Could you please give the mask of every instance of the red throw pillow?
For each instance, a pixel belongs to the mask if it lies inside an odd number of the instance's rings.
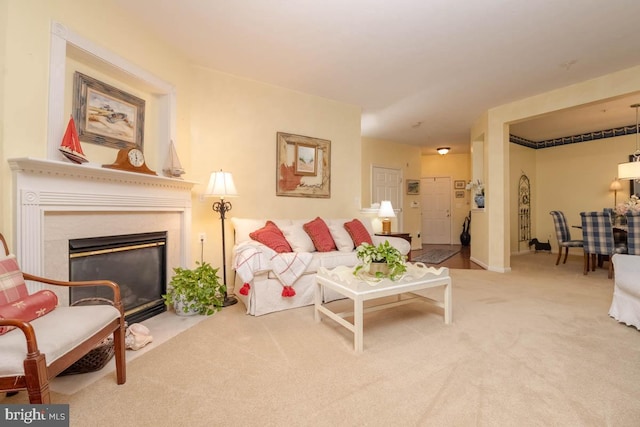
[[[303,225],[303,228],[310,237],[317,251],[322,252],[327,252],[337,250],[337,248],[326,223],[319,217]]]
[[[51,290],[42,290],[33,294],[7,304],[0,306],[0,319],[16,319],[24,321],[30,321],[43,316],[53,310],[57,306],[58,302],[57,296]],[[1,335],[15,328],[11,326],[0,326],[0,335]]]
[[[11,254],[6,256],[0,256],[0,306],[28,296],[28,291],[21,271],[16,260],[15,255]]]
[[[353,219],[353,220],[345,223],[344,226],[347,231],[351,237],[353,241],[355,246],[357,247],[364,242],[374,245],[373,244],[371,236],[363,224],[357,219]]]
[[[282,232],[273,221],[267,221],[265,226],[249,234],[250,238],[259,242],[279,253],[293,252],[290,245],[285,238]]]

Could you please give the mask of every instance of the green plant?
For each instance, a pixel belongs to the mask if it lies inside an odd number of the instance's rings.
[[[217,275],[218,269],[205,262],[200,263],[196,262],[198,268],[192,269],[186,269],[179,267],[174,268],[174,275],[169,284],[169,289],[166,295],[161,295],[167,305],[183,302],[183,312],[195,311],[199,314],[211,315],[222,307],[226,290],[226,285],[222,283]]]
[[[371,263],[387,263],[389,270],[388,277],[393,280],[399,278],[406,270],[405,256],[401,254],[399,250],[392,246],[387,240],[377,246],[366,243],[363,243],[356,248],[356,256],[363,263],[355,268],[354,275],[357,275],[359,271],[365,268],[368,269]],[[378,278],[382,278],[386,276],[379,271],[374,274]]]

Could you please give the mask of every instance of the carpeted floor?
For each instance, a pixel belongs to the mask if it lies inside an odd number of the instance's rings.
[[[640,331],[620,324],[607,315],[614,285],[603,268],[583,276],[581,256],[570,257],[566,265],[554,266],[554,258],[531,254],[512,258],[512,272],[499,273],[482,270],[450,270],[453,281],[453,324],[444,325],[441,309],[418,303],[365,314],[364,353],[353,353],[353,334],[329,319],[315,323],[312,306],[256,317],[245,315],[242,303],[224,309],[129,363],[127,383],[118,387],[113,372],[72,395],[53,393],[53,403],[70,403],[71,426],[284,426],[387,426],[391,425],[436,426],[639,426],[640,413]],[[24,403],[27,394],[21,393],[2,403]],[[441,299],[442,291],[433,289],[427,295]],[[349,308],[346,300],[333,303]]]
[[[439,248],[428,249],[424,251],[420,256],[413,257],[412,262],[421,262],[427,264],[438,264],[459,253],[461,249],[458,247],[449,249]]]

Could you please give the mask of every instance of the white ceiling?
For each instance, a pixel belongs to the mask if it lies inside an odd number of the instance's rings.
[[[454,152],[467,152],[470,124],[489,108],[640,64],[640,44],[637,39],[640,1],[635,0],[367,0],[113,0],[158,37],[184,52],[194,63],[228,73],[359,106],[362,110],[362,135],[422,146],[426,153],[442,145],[452,146]],[[538,140],[586,132],[583,127],[595,123],[580,113],[560,120],[518,125],[527,139]],[[623,108],[630,119],[615,119],[627,125],[635,122],[635,114],[628,106],[640,99],[623,100]],[[613,115],[596,112],[614,110],[613,105],[591,107],[599,118]]]

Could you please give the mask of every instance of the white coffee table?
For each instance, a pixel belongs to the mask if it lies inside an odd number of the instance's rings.
[[[448,269],[443,267],[439,269],[429,268],[419,263],[415,264],[407,263],[407,273],[401,280],[393,281],[386,279],[376,282],[365,275],[358,278],[353,275],[353,268],[341,266],[331,270],[320,267],[316,277],[314,320],[318,323],[321,319],[320,313],[324,314],[349,330],[354,333],[354,347],[356,352],[363,352],[363,313],[394,307],[418,301],[425,301],[444,309],[444,323],[449,325],[452,321],[452,284]],[[322,301],[323,287],[331,289],[352,300],[354,305],[354,312],[335,312],[329,309]],[[443,302],[413,293],[417,291],[440,286],[444,287],[444,298]],[[380,304],[364,308],[364,301],[397,295],[396,301]],[[344,319],[353,316],[353,324]]]

